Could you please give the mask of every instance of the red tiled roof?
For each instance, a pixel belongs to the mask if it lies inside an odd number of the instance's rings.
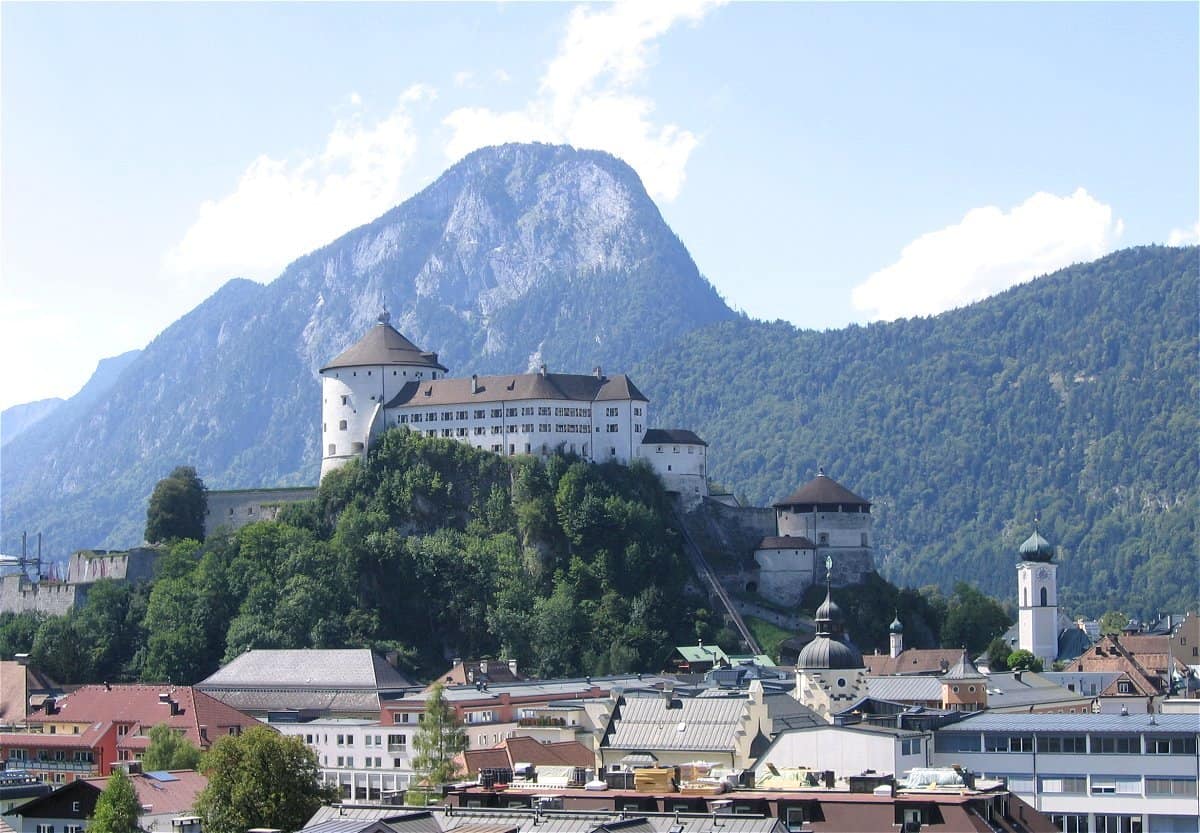
[[[246,729],[259,725],[257,720],[191,687],[134,684],[130,685],[85,685],[58,701],[55,714],[30,716],[30,723],[66,722],[125,723],[138,727],[134,734],[145,734],[152,726],[162,723],[183,732],[191,743],[206,749],[217,737],[228,734],[231,727]],[[179,705],[174,715],[170,705],[159,700],[161,694],[167,694]],[[206,727],[206,737],[201,739],[200,726]]]
[[[174,770],[169,773],[175,780],[159,780],[148,774],[138,773],[130,776],[139,802],[143,807],[148,807],[145,813],[157,815],[172,813],[184,813],[193,810],[198,795],[207,786],[208,780],[203,774],[192,770]],[[82,779],[102,791],[109,781],[108,777]]]
[[[962,649],[952,648],[937,648],[935,649],[906,649],[894,658],[887,655],[865,655],[863,659],[869,675],[876,676],[886,676],[900,674],[939,674],[957,664],[961,657]]]

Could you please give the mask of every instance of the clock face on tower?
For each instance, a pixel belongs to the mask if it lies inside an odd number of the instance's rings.
[[[1038,570],[1037,575],[1038,578],[1043,580],[1049,577],[1049,572],[1046,568],[1042,568]]]

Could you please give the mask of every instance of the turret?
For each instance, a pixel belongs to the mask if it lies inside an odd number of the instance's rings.
[[[903,652],[903,626],[898,617],[898,612],[889,627],[889,655],[893,659]]]
[[[407,384],[443,377],[447,370],[438,361],[437,353],[424,352],[391,326],[389,313],[384,309],[374,326],[356,343],[319,370],[322,380],[322,458],[321,477],[352,459],[364,455],[373,437],[384,429],[383,418],[384,406]]]
[[[1033,652],[1048,669],[1057,657],[1058,651],[1057,565],[1053,561],[1055,551],[1049,542],[1041,536],[1035,519],[1035,530],[1019,547],[1018,580],[1018,647]]]

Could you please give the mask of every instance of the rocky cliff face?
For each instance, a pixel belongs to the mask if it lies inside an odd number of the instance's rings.
[[[358,339],[386,304],[397,327],[424,349],[438,352],[452,374],[522,370],[542,362],[562,372],[589,372],[596,364],[618,372],[687,331],[734,315],[705,280],[628,165],[606,154],[547,145],[511,145],[474,152],[404,204],[290,265],[278,279],[266,286],[236,279],[166,330],[124,369],[115,383],[85,408],[59,408],[4,449],[0,485],[3,490],[3,547],[10,549],[22,530],[41,531],[56,558],[85,545],[129,546],[140,542],[146,500],[155,482],[178,464],[192,464],[213,488],[314,483],[319,465],[319,365]]]

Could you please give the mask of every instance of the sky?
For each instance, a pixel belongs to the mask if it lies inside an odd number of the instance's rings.
[[[1136,244],[1195,244],[1200,238],[1200,4],[1013,4],[723,3],[662,1],[611,5],[551,3],[0,3],[0,349],[5,357],[0,407],[76,392],[103,358],[142,346],[234,276],[270,283],[289,262],[401,203],[474,148],[507,141],[548,140],[609,151],[631,163],[704,274],[731,306],[755,317],[819,329],[935,313],[973,302],[1054,269]]]

